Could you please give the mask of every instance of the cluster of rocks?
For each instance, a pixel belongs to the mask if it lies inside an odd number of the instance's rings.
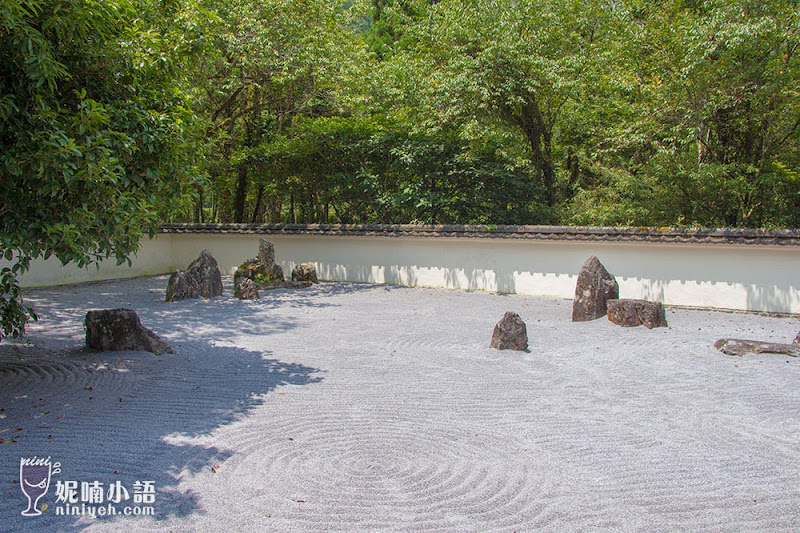
[[[282,288],[297,289],[309,287],[318,280],[314,263],[302,263],[295,266],[292,272],[291,281],[286,281],[281,266],[276,263],[274,245],[262,238],[259,242],[259,251],[257,257],[244,262],[239,266],[234,274],[234,297],[247,300],[260,299],[259,290],[269,290]]]
[[[156,353],[173,353],[173,349],[152,331],[142,325],[138,316],[133,309],[90,310],[85,317],[86,344],[89,348],[105,351],[141,350]],[[280,288],[304,288],[318,282],[315,263],[301,263],[294,267],[291,281],[285,281],[282,268],[276,263],[274,245],[264,239],[260,239],[258,255],[239,266],[234,275],[234,297],[240,299],[255,300],[260,298],[259,289],[264,290]],[[205,250],[184,270],[178,270],[170,276],[166,291],[165,302],[173,302],[186,299],[211,298],[223,295],[222,277],[217,261],[209,250]]]
[[[592,256],[583,265],[578,275],[572,312],[572,322],[582,322],[595,320],[607,315],[610,322],[625,327],[631,327],[643,325],[647,328],[668,327],[664,308],[661,303],[639,299],[619,299],[619,286],[614,276],[609,273],[596,256]],[[718,350],[728,355],[737,355],[771,353],[800,358],[800,332],[791,344],[729,338],[720,339],[713,344]],[[498,349],[526,350],[528,346],[526,325],[516,313],[507,312],[494,329],[490,347]]]
[[[572,322],[582,322],[595,320],[607,315],[610,322],[625,327],[631,327],[641,325],[651,329],[657,327],[668,327],[662,303],[636,299],[619,299],[619,286],[614,276],[609,273],[596,256],[591,256],[581,267],[577,280],[572,312]],[[526,326],[517,313],[507,312],[494,329],[490,347],[500,349],[525,350],[529,347]]]
[[[613,323],[624,327],[632,327],[642,325],[650,329],[657,327],[668,327],[664,309],[661,303],[638,299],[619,299],[619,286],[614,276],[609,273],[596,256],[591,256],[583,265],[579,273],[573,302],[572,321],[577,322],[591,321],[607,315],[609,320]]]

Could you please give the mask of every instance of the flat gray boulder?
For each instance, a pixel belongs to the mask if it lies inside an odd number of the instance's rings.
[[[657,327],[668,327],[664,309],[661,303],[634,299],[617,299],[613,300],[608,300],[607,305],[608,319],[613,323],[625,327],[632,327],[643,325],[649,329]]]
[[[792,357],[800,357],[800,344],[796,340],[791,344],[773,343],[751,340],[727,338],[716,341],[714,347],[726,355],[741,356],[748,354],[758,354],[767,353],[791,356]]]
[[[148,351],[156,354],[167,353],[173,353],[173,349],[152,331],[142,325],[138,316],[133,309],[120,308],[118,309],[88,311],[85,318],[86,344],[89,348],[102,351]]]
[[[799,332],[791,344],[778,343],[774,343],[752,340],[728,338],[720,339],[713,345],[720,351],[728,355],[741,356],[748,354],[757,354],[768,353],[791,356],[792,357],[800,357],[800,334]]]
[[[526,326],[523,320],[515,312],[506,312],[503,317],[497,324],[494,329],[490,347],[502,350],[510,349],[513,350],[526,350],[528,347],[528,340]]]
[[[193,261],[186,270],[179,270],[172,274],[169,280],[165,300],[169,302],[186,299],[201,298],[209,298],[222,295],[223,289],[221,275],[217,262],[209,250],[203,250],[198,258]]]
[[[572,317],[573,322],[591,321],[605,316],[607,312],[607,304],[608,300],[619,298],[619,287],[614,277],[605,268],[596,256],[591,256],[582,266],[578,276],[573,304]]]
[[[318,283],[317,273],[316,271],[315,264],[310,262],[304,262],[295,266],[292,272],[292,282],[306,282]]]

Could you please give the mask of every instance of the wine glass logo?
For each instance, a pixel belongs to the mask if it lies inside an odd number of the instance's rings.
[[[20,485],[21,489],[28,499],[28,506],[26,510],[22,511],[22,516],[38,516],[43,513],[38,507],[38,502],[41,498],[48,490],[50,482],[52,470],[52,465],[50,457],[44,458],[32,457],[34,458],[21,458],[20,467]]]

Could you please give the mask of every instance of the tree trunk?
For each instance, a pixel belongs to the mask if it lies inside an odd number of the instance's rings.
[[[252,223],[263,222],[263,202],[264,186],[260,186],[257,193],[256,201],[251,221]]]
[[[545,192],[547,205],[551,207],[555,205],[555,172],[552,163],[550,146],[551,132],[543,119],[541,112],[536,101],[531,101],[516,112],[512,109],[506,109],[507,116],[521,128],[531,148],[532,161],[541,174],[542,182]]]
[[[233,220],[236,223],[243,223],[245,216],[244,217],[246,194],[248,172],[245,164],[240,164],[238,170],[238,177],[233,209],[234,213]]]

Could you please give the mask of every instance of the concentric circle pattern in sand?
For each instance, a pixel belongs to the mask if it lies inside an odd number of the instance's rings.
[[[230,476],[249,479],[256,475],[277,489],[290,506],[276,518],[275,527],[314,530],[324,515],[326,527],[347,530],[357,526],[368,529],[402,529],[401,524],[423,530],[469,530],[479,520],[490,529],[505,530],[520,527],[522,516],[532,517],[543,510],[548,485],[543,468],[532,470],[534,464],[520,452],[519,443],[510,442],[504,435],[492,435],[475,428],[444,428],[426,424],[419,415],[402,409],[354,411],[344,405],[331,405],[328,409],[293,420],[275,420],[268,432],[269,436],[237,434],[237,438],[245,452],[241,461],[233,457],[226,466]]]

